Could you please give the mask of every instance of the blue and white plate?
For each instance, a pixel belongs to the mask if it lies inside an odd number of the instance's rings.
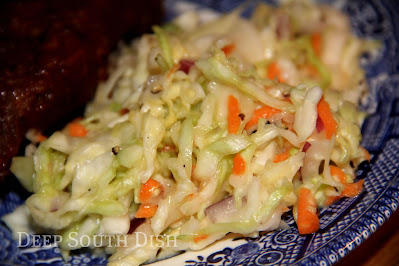
[[[363,126],[363,145],[372,155],[371,168],[364,167],[358,171],[360,178],[365,178],[364,191],[358,198],[344,199],[320,212],[320,231],[312,235],[299,235],[291,216],[283,217],[291,229],[266,233],[256,238],[242,238],[231,236],[203,250],[195,252],[187,252],[175,257],[154,264],[159,265],[166,263],[177,265],[267,265],[307,264],[330,265],[341,259],[364,241],[384,223],[397,208],[399,203],[399,49],[399,2],[395,0],[351,1],[337,0],[333,1],[323,1],[339,8],[349,15],[356,34],[362,37],[380,40],[385,45],[377,55],[362,57],[362,64],[365,68],[370,86],[370,97],[362,106],[366,110],[373,112],[366,120]],[[0,265],[103,265],[107,263],[106,257],[98,256],[83,252],[69,258],[68,262],[63,262],[58,247],[24,248],[17,248],[17,242],[12,240],[12,234],[4,224],[0,222]],[[193,7],[221,12],[229,11],[244,1],[236,0],[194,0],[183,3],[171,0],[165,0],[168,18],[170,18],[187,8]],[[0,200],[0,216],[12,211],[23,202],[19,195],[11,191],[5,198]]]

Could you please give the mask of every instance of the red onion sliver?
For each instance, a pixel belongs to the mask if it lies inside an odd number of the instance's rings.
[[[193,66],[195,62],[193,60],[185,59],[181,59],[179,62],[179,70],[180,70],[187,74],[189,73],[191,66]]]
[[[302,152],[306,152],[309,148],[311,145],[309,142],[306,142],[303,147],[302,150]]]
[[[316,127],[317,133],[319,133],[325,129],[324,124],[321,118],[320,117],[319,115],[316,122]]]

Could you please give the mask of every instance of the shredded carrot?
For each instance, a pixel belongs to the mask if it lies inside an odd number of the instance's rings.
[[[338,125],[331,112],[329,104],[324,100],[324,97],[322,97],[317,106],[318,114],[318,115],[323,123],[324,127],[326,131],[326,135],[327,139],[331,139],[333,135],[337,133],[337,129]]]
[[[293,129],[293,124],[286,124],[287,128],[287,130],[288,130],[296,134],[296,132],[294,128]]]
[[[325,206],[328,206],[332,204],[341,198],[338,196],[330,196],[328,197],[327,197],[324,203]]]
[[[227,58],[235,49],[235,45],[232,43],[233,44],[229,44],[225,46],[221,49],[224,53]]]
[[[229,95],[228,100],[228,132],[233,134],[237,134],[241,123],[241,120],[239,116],[240,115],[239,106],[238,100],[232,95]]]
[[[36,140],[39,144],[40,143],[47,139],[48,137],[43,135],[40,133],[36,136]]]
[[[290,154],[288,149],[286,152],[282,153],[276,155],[273,161],[274,163],[278,163],[284,161],[289,158]]]
[[[244,173],[245,171],[245,161],[239,153],[238,153],[234,156],[233,161],[233,174],[238,175],[240,175]]]
[[[322,37],[320,33],[321,32],[315,32],[311,37],[311,41],[312,47],[316,55],[319,56],[321,55],[321,53]]]
[[[362,185],[363,187],[364,180],[359,180],[358,182],[354,183],[347,184],[345,188],[341,194],[340,197],[350,197],[348,198],[354,197],[360,194],[362,190]]]
[[[178,64],[174,64],[170,70],[169,70],[167,74],[167,78],[170,78],[174,72],[175,73],[178,69],[179,71],[180,65]]]
[[[208,238],[208,235],[198,235],[200,236],[196,236],[194,239],[195,244],[196,243],[204,239]]]
[[[302,187],[299,194],[298,205],[298,215],[297,222],[298,230],[300,234],[310,234],[316,232],[319,228],[319,219],[317,213],[317,206],[315,197],[309,189]]]
[[[157,205],[149,204],[141,204],[137,212],[136,213],[135,218],[149,218],[154,216],[156,212],[158,207]]]
[[[84,137],[86,136],[88,132],[84,125],[81,124],[77,122],[72,122],[68,124],[68,128],[70,136],[75,137]]]
[[[157,181],[151,178],[150,177],[147,182],[142,185],[140,190],[139,197],[140,202],[144,203],[148,203],[151,199],[153,196],[155,190],[161,187],[161,184]]]
[[[268,106],[264,106],[259,109],[255,110],[253,115],[250,121],[246,124],[245,129],[248,129],[253,126],[257,124],[259,119],[262,118],[267,118],[273,115],[282,112],[279,110]]]
[[[336,201],[341,198],[346,197],[350,197],[348,198],[354,197],[360,194],[361,193],[364,180],[361,180],[355,183],[347,183],[347,180],[346,175],[339,167],[335,166],[330,166],[330,171],[331,175],[337,177],[342,184],[344,184],[345,188],[344,189],[339,196],[331,196],[326,199],[324,205],[328,206]]]
[[[267,77],[272,80],[274,80],[276,77],[278,81],[279,82],[281,83],[285,81],[282,76],[281,70],[280,69],[277,64],[277,62],[273,62],[269,64],[267,71]]]
[[[332,176],[336,176],[338,179],[342,184],[346,184],[347,183],[347,179],[346,175],[339,167],[332,165],[330,165],[330,173]]]

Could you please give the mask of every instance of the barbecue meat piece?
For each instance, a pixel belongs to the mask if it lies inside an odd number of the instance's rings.
[[[159,24],[162,17],[162,8],[160,0],[137,1],[133,0],[67,0],[63,1],[45,0],[19,0],[15,1],[1,1],[0,6],[0,122],[1,126],[0,137],[0,180],[9,174],[8,170],[12,157],[17,155],[25,138],[25,134],[30,127],[44,131],[77,110],[82,110],[84,105],[93,97],[98,81],[105,78],[108,55],[121,38],[149,31],[152,24]]]

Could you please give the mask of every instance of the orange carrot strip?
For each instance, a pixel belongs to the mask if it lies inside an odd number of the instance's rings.
[[[139,197],[140,202],[144,203],[148,203],[151,199],[155,190],[161,187],[161,184],[157,181],[151,178],[147,180],[147,182],[142,185],[140,190]]]
[[[341,198],[346,197],[350,197],[348,198],[354,197],[360,194],[361,193],[364,180],[361,180],[355,183],[347,183],[346,175],[339,167],[335,166],[330,166],[330,172],[332,176],[336,176],[345,187],[344,189],[339,196],[331,196],[326,199],[324,205],[328,206],[336,201]]]
[[[259,109],[255,110],[253,116],[250,121],[246,124],[245,129],[248,129],[253,126],[257,124],[259,119],[262,118],[267,118],[273,115],[282,112],[279,110],[268,106],[264,106]]]
[[[276,77],[278,81],[279,82],[281,83],[285,81],[282,77],[282,75],[281,71],[276,62],[273,62],[269,64],[267,71],[267,77],[272,80],[274,80]]]
[[[137,212],[136,213],[135,218],[149,218],[154,216],[156,212],[158,207],[157,205],[149,204],[141,204]]]
[[[364,180],[359,180],[358,182],[354,183],[347,184],[345,188],[341,194],[340,197],[350,197],[348,198],[354,197],[360,194],[362,190],[362,185],[363,187]]]
[[[200,241],[201,240],[208,238],[208,235],[199,235],[200,236],[196,236],[194,239],[195,244],[196,243]]]
[[[245,162],[241,155],[238,153],[234,156],[233,161],[233,169],[232,173],[236,175],[240,175],[244,173],[245,171]]]
[[[178,69],[179,71],[180,65],[178,64],[174,64],[170,70],[169,70],[167,74],[167,78],[170,78],[174,72],[175,73]]]
[[[331,196],[327,197],[324,203],[325,206],[328,206],[332,204],[341,198],[346,197],[351,198],[357,196],[361,193],[364,180],[360,180],[359,182],[346,184],[344,189],[340,195],[338,196]]]
[[[327,139],[331,139],[333,135],[337,133],[337,129],[338,125],[331,112],[329,104],[324,100],[324,97],[322,97],[317,106],[318,114],[324,125],[324,127],[326,131],[326,135]]]
[[[70,124],[69,122],[68,128],[70,136],[75,137],[84,137],[86,136],[88,132],[84,125],[81,124],[77,122],[71,122]]]
[[[298,230],[300,234],[310,234],[316,232],[319,228],[319,219],[316,213],[316,206],[317,208],[316,200],[314,196],[310,190],[306,188],[301,188],[299,195],[298,204],[298,215],[297,222]]]
[[[342,184],[346,184],[347,182],[346,174],[338,167],[333,165],[330,165],[330,173],[332,176],[336,176]]]
[[[48,137],[43,135],[40,133],[36,136],[36,140],[39,144],[40,143],[47,139]]]
[[[338,200],[339,200],[340,197],[338,196],[331,196],[327,197],[324,203],[325,206],[328,206],[332,204]]]
[[[233,44],[229,44],[220,49],[224,52],[224,53],[227,58],[235,49],[235,45]]]
[[[311,41],[312,47],[316,55],[319,56],[321,55],[321,49],[322,41],[320,32],[315,32],[311,37]]]
[[[290,154],[288,149],[286,152],[282,153],[276,155],[273,161],[274,163],[278,163],[284,161],[289,158]]]
[[[241,120],[239,116],[239,105],[238,101],[233,95],[229,95],[228,100],[228,132],[233,134],[237,134],[238,130],[240,126]]]

